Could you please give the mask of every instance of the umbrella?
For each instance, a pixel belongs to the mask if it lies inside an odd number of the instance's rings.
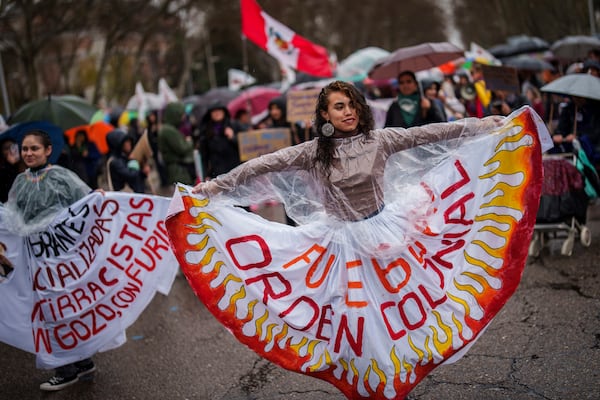
[[[380,59],[374,67],[370,71],[368,76],[372,79],[389,79],[396,78],[399,73],[403,71],[408,70],[415,72],[435,67],[464,56],[464,51],[460,48],[448,42],[440,42],[438,43],[426,43],[409,47],[399,48],[386,57]]]
[[[64,130],[81,125],[88,124],[98,109],[81,97],[70,95],[54,96],[48,95],[47,99],[36,100],[26,104],[20,108],[11,116],[9,121],[11,124],[20,122],[43,121],[48,121],[58,126]]]
[[[247,109],[252,117],[259,115],[267,110],[269,102],[273,99],[282,95],[280,90],[275,88],[260,86],[254,86],[243,91],[234,99],[230,101],[227,107],[232,117],[239,109]]]
[[[583,59],[587,56],[589,51],[595,49],[600,49],[600,39],[594,36],[576,35],[571,36],[567,36],[553,43],[551,49],[554,55],[558,58],[568,60],[574,60]]]
[[[190,113],[197,119],[195,120],[200,121],[208,109],[211,104],[220,103],[226,105],[240,94],[238,91],[233,91],[226,87],[218,87],[209,90],[201,95],[194,95],[186,97],[182,100],[189,115]]]
[[[35,130],[39,130],[47,132],[50,137],[52,145],[52,152],[49,158],[49,163],[55,163],[57,162],[65,144],[63,130],[58,126],[46,121],[35,121],[31,122],[24,122],[15,124],[0,134],[0,141],[7,139],[13,139],[21,148],[21,143],[26,133]]]
[[[369,71],[377,61],[389,55],[389,51],[376,47],[366,47],[353,53],[339,63],[336,70],[336,78],[352,82],[361,81],[367,76]]]
[[[502,60],[503,65],[504,65],[516,68],[517,70],[538,71],[549,70],[553,70],[554,68],[551,64],[544,60],[536,57],[525,54],[511,57]]]
[[[600,100],[600,78],[587,74],[576,73],[561,77],[542,87],[540,91],[579,97],[596,100]]]
[[[523,35],[516,36],[508,37],[507,43],[492,47],[488,51],[497,58],[501,58],[513,56],[526,53],[531,53],[542,52],[549,49],[550,47],[549,43],[538,37]]]
[[[106,135],[116,128],[112,125],[104,121],[97,121],[97,122],[87,125],[78,126],[65,131],[65,135],[68,139],[70,145],[74,144],[75,138],[77,131],[82,130],[86,131],[89,140],[95,144],[101,154],[107,154],[109,150],[106,140]]]

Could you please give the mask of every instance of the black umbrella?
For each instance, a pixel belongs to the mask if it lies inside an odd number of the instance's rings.
[[[239,96],[239,91],[235,91],[231,90],[226,87],[216,87],[218,88],[211,89],[200,95],[188,96],[182,100],[187,109],[190,109],[189,113],[193,114],[197,121],[200,121],[210,106],[219,103],[225,106],[232,100]]]
[[[553,43],[551,49],[556,57],[565,60],[578,60],[586,58],[590,50],[596,49],[600,50],[600,38],[594,36],[576,35],[571,36],[567,36]]]
[[[528,53],[542,52],[547,50],[551,47],[548,42],[538,37],[523,35],[519,35],[517,36],[513,36],[508,38],[506,43],[487,49],[491,54],[498,58],[503,58]]]
[[[503,65],[514,67],[518,70],[522,70],[533,71],[537,72],[547,70],[553,70],[554,68],[551,64],[544,60],[536,57],[525,54],[507,58],[502,60]]]

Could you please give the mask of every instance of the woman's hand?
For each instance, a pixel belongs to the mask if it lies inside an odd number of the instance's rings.
[[[491,115],[493,116],[488,116],[481,119],[483,125],[482,128],[487,128],[492,129],[500,127],[504,124],[505,118],[505,117],[498,115]]]
[[[232,140],[234,137],[234,132],[232,128],[230,127],[226,127],[224,131],[224,135],[228,138],[226,139]]]
[[[222,191],[217,184],[213,181],[204,181],[206,182],[202,182],[192,188],[192,193],[196,194],[200,193],[205,195],[208,196],[217,194],[221,192]]]

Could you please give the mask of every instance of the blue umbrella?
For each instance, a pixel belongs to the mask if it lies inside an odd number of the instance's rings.
[[[61,128],[49,122],[43,121],[35,121],[31,122],[18,123],[12,126],[0,134],[0,142],[6,139],[11,139],[19,144],[19,149],[22,141],[26,133],[35,130],[39,130],[47,132],[49,134],[52,144],[52,152],[49,158],[49,163],[56,163],[61,153],[65,143],[64,140],[64,133]]]

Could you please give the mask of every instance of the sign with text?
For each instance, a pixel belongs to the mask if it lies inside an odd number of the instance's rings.
[[[482,65],[482,70],[487,90],[502,90],[513,93],[520,93],[520,86],[516,68],[511,67],[499,66]]]
[[[317,99],[321,89],[310,89],[308,90],[291,90],[287,92],[287,112],[286,117],[288,122],[308,121],[313,119],[317,102]]]
[[[291,134],[289,128],[268,128],[270,129],[251,130],[253,131],[240,132],[237,137],[239,149],[240,159],[242,162],[287,147],[291,145]]]
[[[15,268],[0,284],[0,341],[36,354],[38,367],[52,368],[92,356],[96,352],[110,349],[124,343],[125,329],[134,322],[153,297],[156,291],[167,294],[175,277],[178,266],[171,249],[163,219],[170,202],[168,198],[135,194],[108,192],[104,196],[98,193],[91,194],[65,209],[45,230],[20,238],[8,232],[9,216],[3,213],[0,225],[0,240],[7,248],[7,253]]]

